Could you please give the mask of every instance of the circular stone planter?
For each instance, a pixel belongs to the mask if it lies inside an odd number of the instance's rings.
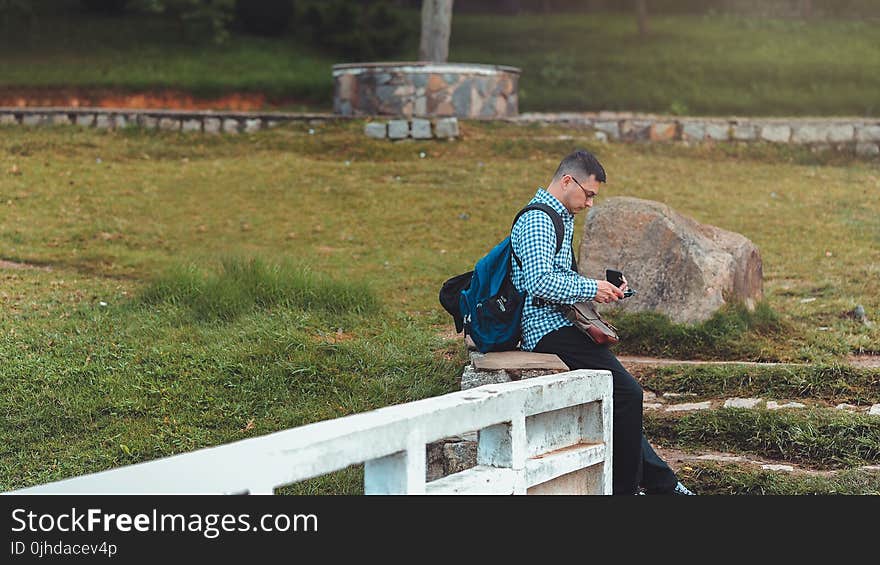
[[[411,62],[394,62],[333,65],[334,89],[334,113],[347,116],[362,116],[375,115],[413,117],[450,117],[488,119],[512,117],[518,115],[518,81],[521,70],[515,67],[474,64]]]

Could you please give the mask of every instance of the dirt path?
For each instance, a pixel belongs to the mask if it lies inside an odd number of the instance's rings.
[[[806,475],[829,477],[841,472],[841,470],[822,470],[795,464],[789,461],[774,460],[749,454],[737,454],[725,452],[706,450],[694,452],[684,451],[671,448],[660,448],[655,446],[655,450],[661,458],[667,462],[676,471],[689,464],[708,462],[712,462],[724,464],[735,464],[764,470]],[[870,465],[856,468],[861,470],[874,471],[880,471],[880,465]]]
[[[626,367],[630,365],[651,365],[655,366],[676,365],[737,365],[760,366],[803,366],[806,364],[796,363],[758,362],[746,361],[715,361],[693,360],[683,360],[633,356],[618,356],[619,361]]]
[[[10,261],[0,260],[0,270],[13,270],[32,269],[49,271],[51,268],[44,266],[40,266],[32,265],[25,263],[19,263]]]

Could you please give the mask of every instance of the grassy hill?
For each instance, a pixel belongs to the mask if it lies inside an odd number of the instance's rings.
[[[310,422],[453,391],[466,356],[460,340],[450,338],[451,320],[436,300],[443,280],[464,271],[503,236],[514,213],[545,183],[564,153],[579,145],[596,151],[610,177],[600,197],[627,195],[664,201],[683,214],[748,236],[763,253],[766,303],[758,319],[731,308],[706,325],[686,329],[644,317],[618,321],[624,336],[619,352],[689,357],[840,363],[851,352],[880,350],[880,333],[844,315],[859,303],[874,320],[880,311],[879,240],[880,178],[876,164],[837,154],[815,155],[807,150],[757,145],[746,148],[598,144],[579,130],[467,123],[458,142],[392,142],[366,139],[360,122],[332,125],[290,125],[249,135],[215,137],[167,132],[5,128],[0,139],[0,260],[18,264],[0,267],[0,368],[0,407],[6,423],[0,430],[0,491],[267,433]],[[831,402],[880,401],[876,376],[836,371],[804,372],[778,380],[771,371],[754,375],[694,374],[662,386],[708,394],[795,394],[807,384]],[[296,488],[292,492],[358,492],[357,469]],[[705,471],[719,492],[743,478]],[[678,340],[688,331],[699,340]],[[577,240],[585,218],[577,218]]]

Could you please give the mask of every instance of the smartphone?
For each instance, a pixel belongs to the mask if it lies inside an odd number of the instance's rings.
[[[606,269],[606,280],[611,283],[618,287],[622,286],[623,282],[623,276],[622,272],[615,270],[610,269]],[[624,298],[629,297],[635,294],[635,290],[628,288],[624,293]]]

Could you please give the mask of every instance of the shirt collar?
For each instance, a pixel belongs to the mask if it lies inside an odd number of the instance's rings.
[[[559,213],[564,220],[574,219],[574,217],[562,203],[554,196],[542,187],[539,187],[535,197],[538,202],[546,203]]]

